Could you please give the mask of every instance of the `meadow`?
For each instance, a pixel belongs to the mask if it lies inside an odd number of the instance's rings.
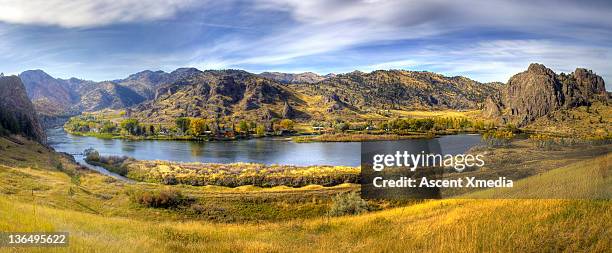
[[[536,174],[519,181],[511,192],[484,191],[467,195],[464,199],[426,200],[409,203],[368,202],[375,208],[366,213],[336,217],[329,215],[335,196],[358,190],[359,185],[345,184],[329,187],[311,185],[299,188],[242,186],[233,188],[213,186],[165,185],[153,183],[128,183],[82,169],[67,157],[27,140],[20,140],[21,144],[0,137],[0,205],[0,231],[70,231],[70,248],[5,248],[0,251],[21,252],[274,252],[301,251],[328,252],[399,252],[420,250],[430,252],[493,252],[575,251],[607,252],[612,246],[608,238],[612,238],[612,203],[609,199],[612,155],[607,153],[597,156],[570,156],[558,162],[553,162],[563,155],[562,149],[540,166],[547,166]],[[179,192],[189,200],[185,205],[172,208],[151,208],[132,201],[130,194],[136,191],[156,193],[167,190]],[[556,194],[573,193],[573,200],[551,199],[528,199],[533,192]],[[543,151],[532,158],[531,164],[548,155]],[[604,183],[593,189],[592,178],[602,179]],[[507,157],[515,152],[509,148],[497,155]],[[590,199],[594,192],[603,196],[600,200]],[[519,166],[531,163],[526,158]],[[515,145],[533,145],[526,141]],[[520,199],[507,199],[518,195]],[[499,197],[506,199],[486,199]]]

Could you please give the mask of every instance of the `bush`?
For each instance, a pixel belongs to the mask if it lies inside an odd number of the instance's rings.
[[[183,195],[180,191],[176,190],[161,190],[157,191],[139,191],[129,192],[130,199],[133,203],[138,204],[145,207],[154,208],[166,208],[164,209],[177,208],[187,204],[191,201]]]
[[[482,135],[482,139],[485,144],[489,147],[506,147],[510,146],[515,136],[513,132],[511,131],[504,131],[498,130],[496,131],[490,131],[486,132]]]
[[[85,157],[86,155],[85,161],[90,164],[103,167],[109,171],[124,176],[128,175],[128,167],[129,163],[134,161],[134,159],[126,156],[102,156],[94,149],[91,148],[84,151]]]
[[[361,198],[357,192],[352,192],[345,194],[340,194],[334,197],[332,206],[329,212],[329,216],[333,216],[354,215],[363,213],[368,211],[371,209],[367,202]]]
[[[92,148],[91,148],[84,150],[85,160],[87,162],[99,162],[100,160],[100,155],[98,151]]]

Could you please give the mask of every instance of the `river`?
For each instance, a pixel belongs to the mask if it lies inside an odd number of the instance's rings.
[[[246,162],[256,163],[306,166],[311,165],[335,165],[360,166],[360,158],[361,144],[357,142],[330,142],[296,143],[286,139],[277,137],[256,138],[247,140],[199,142],[188,141],[148,140],[135,140],[107,139],[70,135],[61,128],[47,129],[48,144],[58,151],[73,154],[78,154],[89,148],[93,148],[103,155],[125,155],[141,160],[163,160],[185,162],[198,162],[221,163]],[[445,136],[431,139],[412,139],[392,141],[385,141],[410,147],[431,146],[439,146],[442,154],[454,154],[463,153],[472,147],[479,144],[481,139],[479,135],[461,134]],[[75,159],[79,162],[83,162],[83,155],[75,155]]]

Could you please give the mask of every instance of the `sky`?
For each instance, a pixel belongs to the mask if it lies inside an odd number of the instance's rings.
[[[503,1],[432,0],[428,1],[400,0],[226,0],[222,1],[192,0],[28,0],[0,0],[0,72],[15,74],[31,69],[41,69],[54,76],[64,78],[74,77],[97,81],[118,79],[146,69],[170,71],[180,67],[195,67],[199,69],[242,69],[252,72],[274,71],[295,73],[309,71],[321,74],[388,69],[426,70],[451,76],[462,75],[482,82],[497,81],[505,82],[513,75],[526,69],[531,62],[541,63],[558,72],[571,72],[577,67],[587,68],[603,76],[608,90],[612,90],[612,1],[521,0]]]

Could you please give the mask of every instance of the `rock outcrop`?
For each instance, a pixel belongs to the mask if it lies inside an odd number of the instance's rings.
[[[294,109],[290,106],[288,102],[285,101],[282,113],[282,117],[288,119],[292,119],[295,115]]]
[[[607,100],[605,86],[603,79],[589,70],[578,68],[574,73],[557,75],[550,69],[541,64],[534,63],[530,65],[526,71],[517,74],[510,78],[506,86],[497,94],[491,96],[486,100],[484,111],[488,116],[499,118],[502,122],[523,126],[536,119],[558,110],[576,107],[584,105],[589,105],[593,100]]]
[[[26,89],[18,76],[9,76],[7,77],[0,77],[0,128],[2,128],[2,132],[7,132],[14,134],[20,134],[32,138],[41,143],[46,143],[46,136],[38,120],[34,107],[27,94]]]

